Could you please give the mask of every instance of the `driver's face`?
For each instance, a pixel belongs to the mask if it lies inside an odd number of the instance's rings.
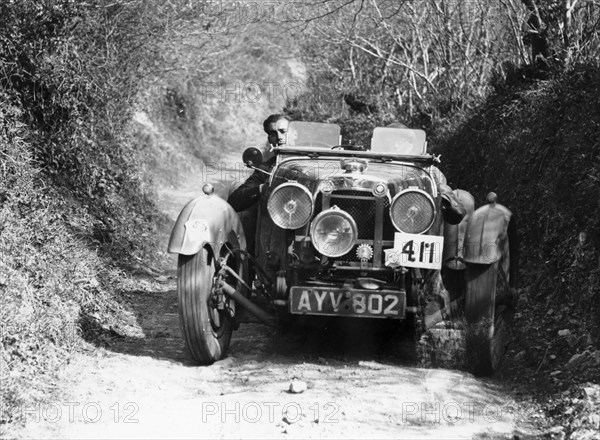
[[[285,145],[287,142],[287,137],[289,122],[285,119],[280,119],[279,121],[272,123],[268,124],[267,127],[268,142],[274,147]]]

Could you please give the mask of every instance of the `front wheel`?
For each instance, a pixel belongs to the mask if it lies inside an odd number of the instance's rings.
[[[178,262],[178,284],[179,312],[182,331],[187,348],[195,361],[201,364],[211,364],[225,356],[229,346],[232,333],[231,313],[227,307],[219,306],[219,300],[216,285],[218,279],[215,258],[207,249],[203,248],[200,252],[192,256],[180,255]]]

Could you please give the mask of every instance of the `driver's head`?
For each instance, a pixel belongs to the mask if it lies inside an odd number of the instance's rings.
[[[287,136],[289,124],[289,119],[285,116],[281,114],[273,114],[268,117],[263,123],[264,130],[267,134],[268,138],[268,143],[273,147],[278,147],[287,144]]]

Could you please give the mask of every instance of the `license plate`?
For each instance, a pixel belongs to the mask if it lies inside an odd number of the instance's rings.
[[[359,317],[403,319],[405,314],[406,296],[403,291],[393,291],[389,290],[373,291],[358,289],[329,288],[317,287],[292,287],[290,293],[290,311],[294,314],[311,314],[337,316],[339,315]]]
[[[394,248],[384,250],[385,256],[385,265],[392,267],[402,266],[429,269],[441,269],[443,244],[444,238],[440,236],[423,235],[402,233],[395,233]]]

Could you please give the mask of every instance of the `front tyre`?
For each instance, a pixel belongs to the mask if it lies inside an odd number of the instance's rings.
[[[232,332],[231,315],[226,308],[218,307],[219,300],[216,287],[217,279],[216,261],[211,252],[204,248],[193,256],[180,255],[178,261],[178,291],[180,323],[186,345],[194,361],[200,364],[211,364],[225,356],[230,343]]]

